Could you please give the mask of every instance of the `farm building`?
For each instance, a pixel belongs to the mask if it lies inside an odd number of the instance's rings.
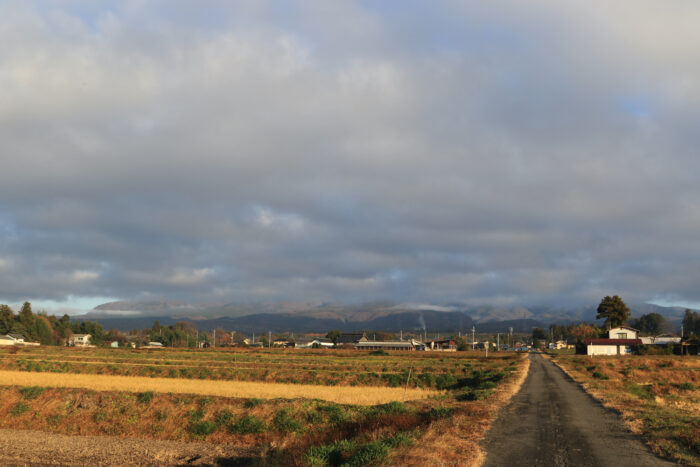
[[[312,339],[297,339],[295,343],[295,348],[325,348],[334,347],[334,343],[330,339],[323,337],[319,337]]]
[[[426,346],[421,342],[416,341],[412,339],[411,341],[366,341],[358,342],[355,346],[356,349],[361,350],[401,350],[405,351],[422,350],[426,350]]]
[[[89,334],[75,334],[68,340],[68,345],[72,346],[81,347],[86,347],[90,345],[91,335]]]
[[[352,332],[348,333],[341,333],[336,340],[336,344],[339,346],[344,345],[354,345],[360,342],[364,342],[368,340],[365,333],[361,332]]]
[[[437,351],[448,351],[455,352],[457,347],[456,345],[456,341],[452,339],[443,339],[441,340],[435,340],[426,342],[425,346],[426,350]]]
[[[143,347],[143,348],[148,349],[159,349],[164,348],[164,345],[160,342],[149,342],[148,344]]]
[[[670,344],[681,344],[681,337],[676,336],[672,334],[667,333],[656,336],[642,337],[640,338],[643,344],[648,345],[660,345],[664,346]]]
[[[19,345],[24,344],[24,337],[20,335],[16,334],[9,334],[0,336],[0,346]]]

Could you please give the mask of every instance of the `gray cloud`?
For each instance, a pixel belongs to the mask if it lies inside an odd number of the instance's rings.
[[[0,7],[0,41],[13,46],[0,49],[0,298],[6,300],[160,296],[194,301],[315,299],[341,301],[375,300],[521,304],[591,303],[614,291],[631,300],[700,301],[696,285],[700,259],[700,199],[697,119],[700,115],[699,5],[682,1],[661,9],[652,2],[599,2],[582,6],[549,1],[488,5],[478,2],[385,5],[319,2],[198,3],[185,2],[101,4],[4,2]]]

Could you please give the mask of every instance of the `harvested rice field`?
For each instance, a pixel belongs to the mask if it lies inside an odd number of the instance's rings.
[[[77,374],[66,373],[58,375],[54,374],[19,371],[0,371],[0,384],[4,385],[77,388],[99,391],[120,391],[137,392],[180,393],[211,396],[272,399],[279,398],[295,399],[300,398],[316,399],[346,404],[367,405],[426,398],[440,394],[441,392],[427,389],[411,388],[332,386],[273,383],[184,379],[150,377]]]
[[[488,357],[475,353],[406,352],[377,355],[356,351],[319,349],[306,351],[274,350],[182,350],[82,349],[42,347],[0,350],[0,428],[35,430],[63,435],[102,436],[166,442],[197,442],[240,449],[246,457],[221,459],[213,463],[245,465],[366,465],[418,463],[475,463],[481,458],[479,442],[497,411],[517,388],[527,372],[528,360],[521,355],[499,352]]]

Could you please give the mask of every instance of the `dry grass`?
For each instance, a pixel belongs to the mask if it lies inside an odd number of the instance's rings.
[[[12,371],[0,371],[0,385],[80,388],[101,391],[113,391],[175,393],[228,397],[269,399],[282,398],[292,399],[297,398],[318,399],[345,404],[364,405],[374,405],[395,401],[421,399],[440,394],[438,391],[412,388],[405,390],[404,388],[370,387],[328,386],[230,381],[196,380],[167,378],[134,377],[101,375],[39,373]]]
[[[496,418],[500,409],[507,404],[510,400],[520,389],[529,371],[530,359],[523,355],[518,362],[518,367],[513,376],[497,387],[495,395],[487,400],[470,403],[466,409],[459,412],[453,417],[435,422],[428,427],[418,443],[405,452],[398,460],[397,464],[403,465],[443,466],[454,465],[482,465],[486,455],[480,445],[492,423]]]

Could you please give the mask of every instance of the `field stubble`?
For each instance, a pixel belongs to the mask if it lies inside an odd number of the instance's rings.
[[[33,371],[0,370],[0,426],[81,435],[97,434],[122,437],[165,440],[196,441],[241,446],[268,465],[371,465],[381,463],[441,465],[453,463],[470,464],[479,460],[478,443],[498,409],[516,389],[527,372],[524,356],[504,353],[486,357],[471,353],[393,353],[384,357],[351,351],[289,352],[202,352],[190,351],[142,352],[46,348],[9,355],[0,352],[5,368],[13,366],[12,357]],[[125,377],[106,374],[77,374],[52,371],[59,360],[74,360],[93,359],[92,369],[109,372],[118,362],[169,365],[168,358],[193,368],[199,365],[255,364],[265,367],[267,381],[285,380],[285,361],[299,374],[312,371],[323,374],[339,367],[350,375],[380,371],[391,377],[379,377],[385,387],[366,386],[378,378],[330,380],[336,385],[279,384],[186,378]],[[414,383],[406,389],[406,381]]]

